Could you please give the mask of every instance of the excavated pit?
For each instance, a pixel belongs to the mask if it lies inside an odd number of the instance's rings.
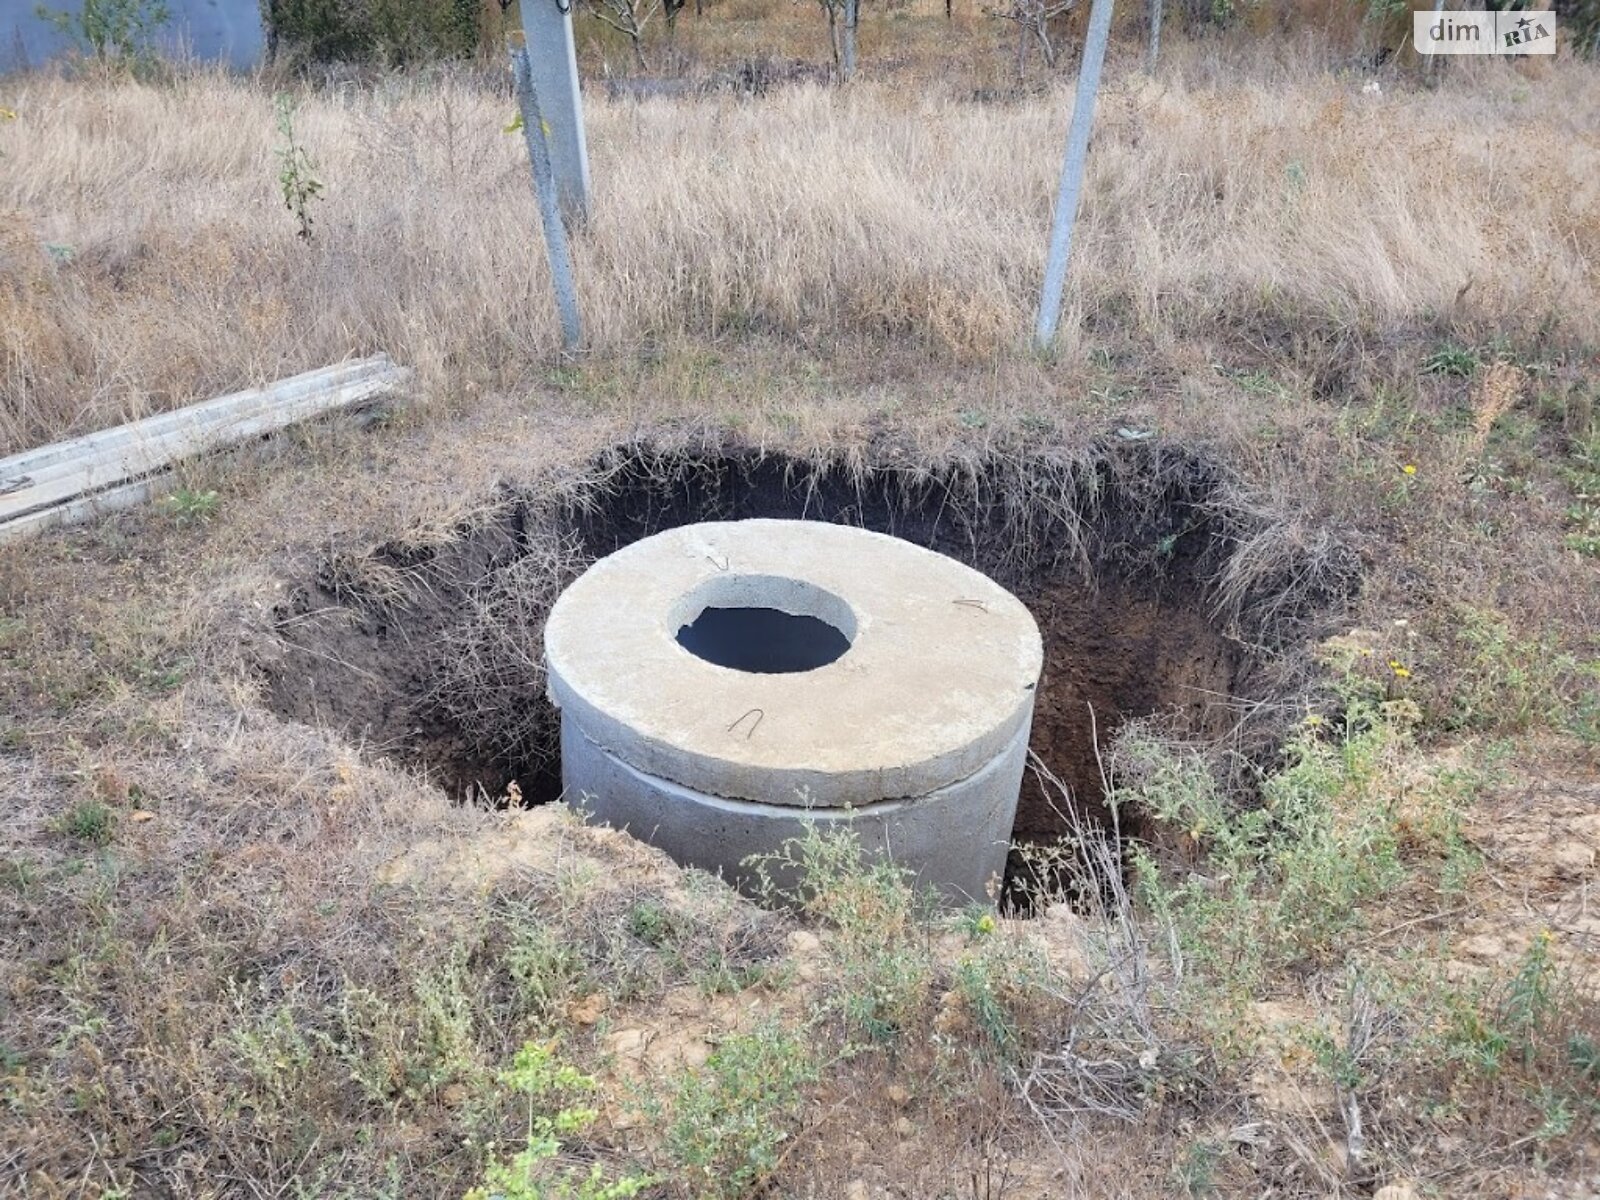
[[[633,444],[615,448],[571,477],[503,489],[466,522],[371,549],[332,554],[275,614],[275,650],[262,664],[270,706],[283,717],[334,727],[366,748],[421,767],[457,797],[542,803],[560,793],[558,719],[544,691],[540,638],[545,614],[563,587],[589,563],[654,532],[696,522],[771,517],[854,524],[937,550],[987,573],[1028,605],[1042,631],[1045,663],[1033,719],[1031,750],[1070,790],[1081,818],[1107,823],[1101,753],[1129,719],[1157,716],[1181,736],[1228,743],[1240,762],[1270,756],[1306,682],[1305,646],[1326,632],[1360,583],[1357,556],[1310,518],[1261,499],[1203,450],[1110,440],[1082,448],[928,465],[810,460],[738,447],[695,452]],[[703,656],[748,654],[752,625],[773,617],[725,607],[705,628],[685,628],[686,647]],[[1012,836],[1022,842],[1059,838],[1073,823],[1035,782],[1025,779]],[[787,640],[796,658],[750,669],[779,670],[844,649],[848,635],[819,621]],[[1139,814],[1122,813],[1122,833],[1140,834]]]

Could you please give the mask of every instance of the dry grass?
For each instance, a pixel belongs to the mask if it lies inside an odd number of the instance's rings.
[[[297,127],[328,190],[316,203],[317,237],[304,244],[277,196],[271,94],[253,82],[203,74],[162,86],[28,77],[0,85],[18,119],[0,127],[0,384],[0,452],[381,347],[420,368],[433,388],[450,392],[469,382],[516,386],[551,359],[557,335],[520,141],[503,133],[512,104],[466,79],[433,75],[305,96]],[[1600,150],[1581,133],[1600,122],[1600,73],[1575,63],[1460,71],[1431,93],[1394,80],[1381,98],[1361,94],[1361,79],[1306,72],[1232,81],[1194,53],[1158,81],[1119,73],[1104,95],[1069,304],[1069,347],[1195,339],[1252,344],[1288,329],[1365,337],[1440,322],[1591,344],[1600,339]],[[1069,97],[1063,89],[1004,106],[969,103],[936,88],[867,85],[841,93],[805,85],[747,101],[724,95],[640,102],[587,100],[597,207],[575,250],[590,347],[631,357],[675,339],[728,343],[750,333],[774,334],[828,357],[888,337],[946,358],[987,359],[1012,351],[1030,324]]]

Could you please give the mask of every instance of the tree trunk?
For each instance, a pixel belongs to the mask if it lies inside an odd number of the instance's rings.
[[[1159,56],[1161,28],[1163,13],[1163,0],[1149,0],[1149,31],[1147,69],[1152,74],[1155,70]]]
[[[841,79],[846,82],[853,78],[856,69],[857,51],[857,29],[859,18],[860,0],[844,0],[844,22],[841,61]]]
[[[829,40],[834,69],[834,76],[836,80],[842,79],[841,64],[840,34],[838,29],[837,12],[835,5],[829,0],[822,0],[822,5],[827,16]]]

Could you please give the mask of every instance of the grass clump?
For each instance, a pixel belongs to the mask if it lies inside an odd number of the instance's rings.
[[[1187,959],[1212,995],[1204,1007],[1231,1014],[1259,991],[1273,972],[1307,962],[1330,963],[1366,923],[1371,901],[1399,886],[1413,866],[1423,863],[1438,878],[1448,867],[1459,871],[1464,852],[1459,823],[1471,781],[1455,774],[1414,781],[1403,774],[1404,753],[1414,745],[1415,705],[1386,698],[1378,684],[1351,675],[1343,682],[1343,711],[1333,720],[1313,715],[1289,738],[1281,768],[1261,778],[1259,804],[1239,804],[1201,752],[1165,741],[1147,729],[1133,728],[1121,739],[1115,759],[1119,780],[1112,799],[1125,809],[1134,806],[1153,820],[1161,841],[1181,852],[1162,854],[1153,843],[1133,846],[1139,899],[1151,914],[1174,930]]]
[[[656,1114],[665,1124],[665,1150],[696,1196],[732,1199],[754,1194],[778,1167],[781,1149],[799,1127],[807,1087],[818,1079],[819,1065],[804,1031],[787,1030],[774,1025],[749,1033],[734,1034],[723,1041],[700,1069],[685,1076]]]
[[[114,811],[107,805],[98,799],[80,801],[59,818],[56,825],[58,832],[81,843],[96,847],[104,847],[110,844],[115,830],[116,818]]]
[[[504,963],[516,985],[519,1007],[533,1018],[549,1018],[558,1014],[570,999],[584,988],[589,970],[580,947],[562,932],[531,913],[522,913],[511,923],[511,942],[505,953]]]
[[[485,1170],[483,1183],[467,1191],[465,1200],[624,1200],[637,1195],[654,1182],[647,1175],[625,1174],[611,1180],[601,1163],[592,1163],[587,1170],[558,1163],[564,1140],[588,1131],[599,1115],[595,1109],[581,1106],[578,1098],[595,1091],[595,1080],[556,1057],[554,1045],[529,1042],[518,1051],[511,1066],[499,1074],[500,1084],[519,1093],[527,1109],[523,1147],[509,1159],[493,1159]]]
[[[177,525],[203,524],[210,521],[220,509],[220,497],[215,490],[199,490],[181,487],[163,499],[161,506]]]
[[[976,1051],[988,1060],[1005,1065],[1019,1065],[1036,1036],[1029,1028],[1041,998],[1050,995],[1054,987],[1049,966],[1035,946],[1020,940],[997,936],[994,923],[984,930],[980,920],[968,949],[956,959],[953,991],[971,1024]]]
[[[892,1046],[924,1016],[933,974],[932,938],[935,913],[932,897],[915,890],[913,873],[885,858],[867,853],[854,832],[847,827],[827,830],[815,823],[776,854],[756,863],[768,900],[792,904],[831,930],[828,944],[841,986],[825,1007],[842,1022],[846,1055]],[[796,885],[779,884],[779,878],[798,880]]]
[[[1478,352],[1472,348],[1448,341],[1423,360],[1422,368],[1424,373],[1460,377],[1471,376],[1481,362]]]
[[[1550,632],[1523,633],[1508,615],[1497,610],[1462,605],[1456,610],[1454,626],[1439,654],[1439,681],[1430,716],[1446,731],[1522,734],[1542,729],[1565,731],[1590,740],[1600,737],[1600,711],[1595,707],[1594,684],[1600,673],[1600,660],[1587,660],[1565,647],[1557,635]]]

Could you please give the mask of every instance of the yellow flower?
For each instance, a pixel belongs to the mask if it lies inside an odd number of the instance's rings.
[[[1320,726],[1325,722],[1321,715],[1313,713],[1308,715],[1304,719],[1303,724],[1309,727],[1316,727]]]
[[[1547,946],[1555,941],[1555,934],[1548,928],[1543,928],[1538,935],[1539,942]]]
[[[1396,659],[1389,659],[1388,665],[1397,678],[1410,678],[1411,673],[1409,669]]]
[[[991,914],[985,913],[978,918],[975,924],[976,931],[981,934],[988,934],[993,932],[997,926],[994,918]]]
[[[1402,472],[1409,476],[1414,476],[1417,472],[1417,467],[1413,464],[1407,463],[1402,468]]]

